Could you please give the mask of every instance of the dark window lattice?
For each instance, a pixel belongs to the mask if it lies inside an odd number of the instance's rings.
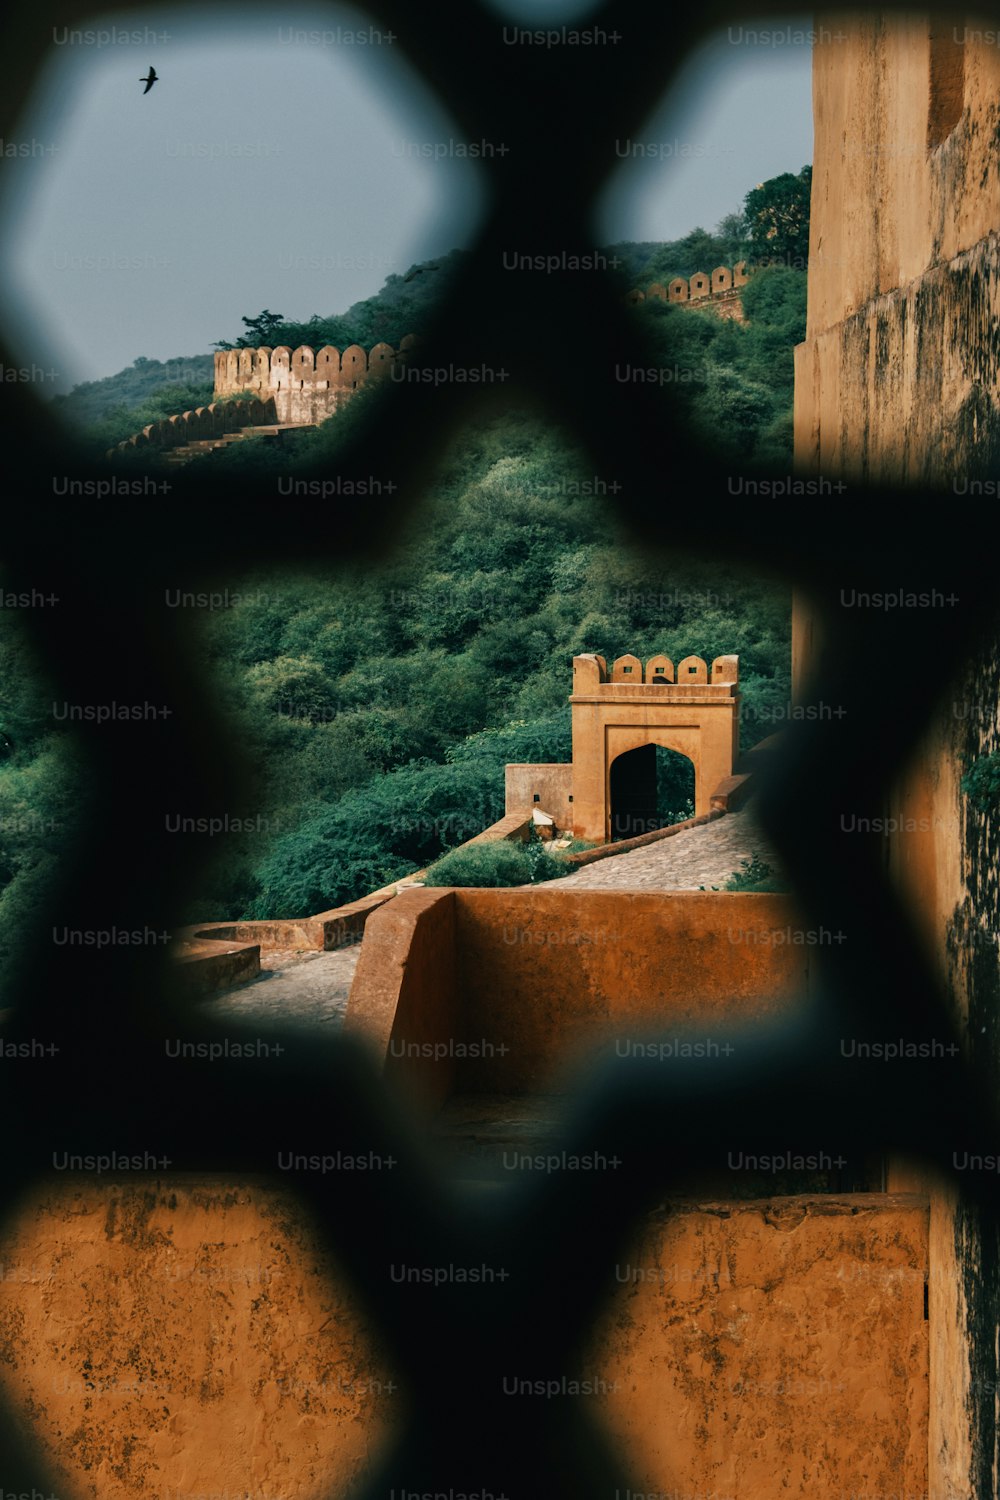
[[[467,138],[506,143],[507,154],[487,163],[494,200],[426,343],[456,364],[508,369],[513,389],[579,438],[643,547],[668,512],[674,545],[775,572],[829,601],[834,617],[821,695],[848,710],[841,719],[795,725],[761,811],[811,924],[844,930],[850,940],[822,955],[827,996],[809,1021],[757,1033],[722,1073],[701,1062],[663,1074],[623,1058],[580,1085],[569,1127],[571,1141],[620,1156],[623,1167],[599,1181],[554,1177],[501,1206],[450,1208],[370,1067],[345,1040],[224,1073],[196,1060],[164,1064],[162,1036],[181,1014],[165,985],[162,949],[65,950],[45,941],[55,919],[83,928],[166,926],[196,883],[208,842],[170,840],[164,809],[233,810],[249,782],[240,746],[230,740],[211,683],[195,675],[184,613],[155,607],[166,587],[342,557],[377,559],[379,544],[419,501],[446,436],[468,413],[469,388],[401,385],[340,467],[344,477],[383,476],[400,484],[374,527],[370,509],[279,496],[247,474],[225,492],[181,471],[170,476],[171,490],[109,501],[54,497],[52,471],[104,481],[107,469],[88,469],[23,387],[6,391],[7,449],[20,471],[8,484],[3,546],[11,588],[50,587],[64,602],[26,621],[57,696],[72,702],[169,704],[171,716],[151,724],[80,728],[90,767],[86,831],[62,861],[49,904],[22,936],[30,960],[8,1036],[52,1036],[62,1049],[43,1072],[4,1067],[2,1192],[5,1213],[69,1140],[79,1152],[164,1150],[179,1170],[226,1176],[265,1170],[290,1140],[395,1156],[395,1173],[300,1184],[412,1394],[411,1420],[368,1491],[492,1488],[496,1494],[604,1499],[631,1479],[579,1404],[505,1399],[503,1373],[571,1372],[638,1216],[682,1176],[718,1160],[751,1119],[756,1148],[806,1150],[822,1139],[860,1156],[875,1143],[950,1167],[953,1148],[996,1149],[996,1116],[985,1064],[882,1069],[876,1089],[837,1056],[839,1036],[947,1037],[950,1019],[905,910],[868,841],[837,836],[843,808],[878,810],[907,754],[961,674],[996,656],[989,605],[992,564],[963,526],[907,526],[913,502],[883,489],[756,503],[734,492],[724,465],[694,444],[662,391],[613,380],[617,361],[652,362],[613,282],[581,271],[548,276],[502,270],[503,251],[589,253],[593,197],[614,164],[614,139],[637,136],[697,34],[698,19],[617,0],[584,21],[619,37],[600,46],[550,48],[506,45],[501,17],[466,0],[419,8],[382,0],[369,13],[440,97]],[[425,1264],[500,1259],[513,1273],[504,1284],[447,1288],[424,1300],[385,1283],[384,1260]],[[972,1358],[986,1360],[996,1308],[997,1221],[990,1193],[963,1182],[963,1222],[985,1245]],[[837,608],[840,587],[949,587],[964,603],[950,611],[849,612]],[[5,100],[5,138],[16,139],[17,110],[41,63],[48,33],[25,27]],[[45,1479],[1,1412],[5,1489],[45,1491]],[[976,1407],[980,1494],[991,1493],[992,1397]],[[996,982],[983,967],[974,996],[994,1043]],[[864,523],[875,507],[902,518],[883,543]],[[85,26],[89,10],[68,5],[59,19]],[[895,663],[890,677],[860,669],[870,659]],[[184,1012],[184,1035],[197,1037],[197,1018]]]

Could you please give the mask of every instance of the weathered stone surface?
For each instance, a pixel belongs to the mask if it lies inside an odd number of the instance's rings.
[[[573,1066],[624,1039],[667,1028],[708,1030],[766,1021],[791,1012],[808,994],[816,950],[790,939],[798,921],[789,899],[778,895],[587,890],[566,890],[566,880],[524,889],[429,889],[405,892],[370,919],[348,1006],[347,1026],[368,1037],[390,1078],[430,1115],[454,1093],[554,1092],[573,1085]],[[476,1043],[473,1053],[456,1053],[455,1043]]]
[[[262,961],[260,976],[222,996],[205,1002],[199,1013],[209,1019],[230,1020],[244,1027],[283,1028],[292,1034],[308,1031],[328,1034],[342,1023],[360,951],[359,943],[334,952],[271,951]]]
[[[903,16],[855,16],[839,36],[828,30],[814,49],[815,139],[806,342],[796,350],[795,447],[797,465],[820,474],[939,484],[978,516],[977,496],[995,497],[1000,448],[1000,180],[996,165],[1000,116],[1000,58],[996,31],[973,16]],[[891,791],[884,811],[899,831],[887,836],[889,868],[909,900],[952,1005],[959,1033],[992,1096],[1000,1079],[1000,963],[995,931],[998,894],[996,821],[963,802],[959,779],[972,760],[1000,749],[996,685],[1000,645],[990,632]],[[997,1485],[997,1227],[964,1199],[958,1179],[946,1183],[905,1161],[889,1158],[887,1183],[929,1191],[935,1276],[930,1287],[931,1385],[929,1493],[935,1498],[995,1493]],[[822,680],[824,643],[819,615],[800,595],[795,599],[793,666],[798,693],[812,671]]]
[[[140,1179],[126,1184],[88,1179],[47,1188],[28,1201],[1,1243],[0,1370],[4,1392],[36,1435],[60,1496],[158,1500],[170,1495],[306,1500],[344,1492],[371,1472],[372,1461],[398,1426],[404,1397],[327,1255],[319,1250],[290,1192],[262,1183]],[[919,1495],[926,1493],[927,1325],[923,1317],[927,1211],[922,1199],[860,1195],[717,1204],[678,1204],[646,1221],[627,1254],[609,1274],[608,1303],[585,1352],[583,1375],[604,1383],[589,1400],[621,1445],[640,1492],[824,1500],[848,1494]]]
[[[1000,1011],[1000,962],[995,932],[999,885],[995,819],[964,807],[959,785],[964,768],[979,756],[1000,749],[1000,711],[997,704],[1000,647],[995,638],[980,647],[974,662],[954,681],[953,690],[892,789],[885,806],[887,822],[898,831],[887,835],[887,866],[911,906],[930,960],[937,968],[959,1032],[981,1067],[996,1070],[996,1018]],[[995,1252],[972,1211],[962,1203],[959,1186],[894,1155],[887,1160],[886,1183],[892,1191],[916,1191],[929,1194],[932,1276],[929,1289],[931,1396],[929,1419],[929,1494],[936,1500],[987,1492],[978,1477],[993,1472],[992,1424],[995,1420],[995,1284],[983,1271],[984,1260]],[[816,666],[822,667],[823,635],[819,618],[804,597],[797,595],[793,615],[793,651],[798,693]]]
[[[1000,119],[1000,51],[959,16],[939,23],[902,16],[854,17],[842,32],[822,34],[814,50],[815,147],[810,230],[809,298],[806,342],[796,350],[795,462],[824,474],[949,484],[994,471],[1000,449],[998,362],[1000,177],[996,170],[996,142]]]
[[[695,890],[721,886],[734,874],[740,873],[743,861],[756,857],[775,869],[780,868],[779,858],[748,812],[738,812],[695,826],[683,827],[675,835],[658,838],[651,834],[646,845],[584,864],[570,876],[563,877],[558,883],[563,889],[622,890]]]
[[[0,1376],[6,1396],[40,1443],[60,1496],[111,1500],[163,1500],[164,1495],[267,1496],[271,1500],[296,1500],[342,1491],[366,1469],[382,1442],[401,1399],[327,1253],[320,1250],[293,1195],[279,1187],[251,1182],[139,1178],[126,1183],[81,1178],[36,1192],[3,1235],[0,1289]]]
[[[777,1495],[793,1500],[839,1500],[844,1496],[915,1497],[927,1494],[928,1326],[923,1313],[927,1257],[927,1204],[921,1197],[861,1195],[673,1206],[669,1213],[652,1216],[617,1269],[606,1312],[592,1337],[585,1366],[616,1387],[597,1397],[602,1417],[628,1457],[635,1491],[748,1500]]]
[[[505,768],[505,809],[508,814],[519,812],[526,814],[539,804],[555,818],[559,828],[569,827],[572,820],[572,777],[573,769],[571,764],[534,764],[508,763]]]
[[[215,355],[215,396],[246,390],[262,390],[271,399],[278,423],[301,425],[319,423],[338,409],[353,391],[370,379],[389,377],[393,366],[414,346],[413,335],[405,336],[398,351],[381,341],[368,352],[354,344],[341,352],[329,345],[315,351],[309,346],[300,346],[293,351],[286,346],[248,351],[221,351]]]

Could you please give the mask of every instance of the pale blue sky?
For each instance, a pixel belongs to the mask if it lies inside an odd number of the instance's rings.
[[[811,19],[763,20],[717,32],[691,55],[665,102],[634,142],[622,137],[612,145],[620,167],[603,195],[598,218],[599,240],[668,240],[681,237],[697,225],[712,231],[723,216],[740,208],[747,192],[760,182],[784,172],[797,173],[812,160],[811,46],[807,38]]]
[[[116,372],[140,355],[159,359],[208,352],[212,343],[241,333],[240,319],[266,307],[295,319],[341,312],[414,262],[469,243],[484,203],[476,167],[456,154],[430,160],[424,153],[462,139],[392,46],[362,12],[341,8],[244,11],[234,35],[216,14],[163,9],[92,19],[88,31],[118,33],[116,40],[71,40],[54,30],[48,69],[17,138],[24,158],[8,160],[0,212],[0,243],[8,272],[0,312],[20,358],[59,370],[47,392]],[[699,223],[710,229],[758,181],[812,160],[808,46],[749,46],[724,34],[693,60],[673,98],[640,135],[656,154],[622,161],[613,188],[602,198],[598,240],[675,238]],[[571,24],[591,7],[576,0],[491,0],[499,15],[527,24]],[[161,78],[146,97],[139,81],[151,63]],[[632,144],[611,140],[615,158]]]

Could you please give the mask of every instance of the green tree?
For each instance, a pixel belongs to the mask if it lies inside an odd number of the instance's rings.
[[[807,289],[807,277],[804,271],[780,265],[759,268],[753,274],[744,290],[742,299],[744,314],[752,329],[765,325],[780,332],[780,344],[792,346],[805,340]]]
[[[781,262],[789,266],[804,269],[808,266],[810,202],[812,168],[807,164],[798,175],[785,173],[758,185],[745,196],[745,211],[753,251],[762,263]]]
[[[725,215],[718,225],[715,232],[718,239],[728,242],[735,248],[741,247],[748,240],[749,228],[745,208],[740,209]]]
[[[280,656],[273,660],[255,664],[247,674],[247,685],[265,711],[287,718],[318,722],[331,719],[336,714],[337,702],[334,688],[321,664],[308,657]]]

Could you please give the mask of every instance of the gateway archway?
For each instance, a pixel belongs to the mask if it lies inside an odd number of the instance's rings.
[[[650,742],[618,755],[609,768],[610,837],[613,841],[634,837],[669,825],[691,815],[693,809],[695,780],[693,763],[685,756],[659,744]]]
[[[710,666],[700,657],[687,657],[675,667],[668,656],[653,656],[645,665],[635,656],[618,657],[609,672],[605,658],[588,653],[574,658],[574,690],[571,696],[573,741],[572,784],[573,829],[575,836],[600,842],[632,835],[612,831],[628,819],[649,818],[655,803],[655,749],[658,745],[687,757],[694,767],[694,814],[708,813],[713,792],[732,772],[738,753],[739,710],[738,657],[717,657]],[[631,760],[625,758],[634,751],[644,752]]]

